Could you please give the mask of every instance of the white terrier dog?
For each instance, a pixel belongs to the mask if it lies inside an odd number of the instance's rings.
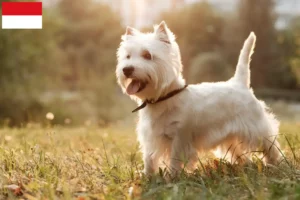
[[[122,41],[117,53],[118,61],[116,72],[118,82],[124,91],[139,104],[143,104],[133,111],[139,110],[139,120],[137,126],[138,139],[142,149],[145,173],[150,174],[157,171],[159,165],[162,161],[169,166],[172,173],[181,170],[185,163],[187,168],[193,169],[194,164],[198,161],[198,153],[203,151],[214,150],[219,156],[231,162],[250,160],[250,151],[262,150],[265,162],[270,163],[277,163],[281,157],[278,143],[276,139],[278,132],[279,123],[268,110],[264,103],[255,97],[250,86],[250,73],[249,64],[256,38],[253,32],[245,42],[240,54],[235,74],[231,79],[225,82],[207,83],[186,86],[181,73],[182,67],[180,51],[173,34],[168,28],[165,22],[161,22],[158,26],[155,26],[153,33],[142,33],[135,29],[127,27],[126,34],[122,36]]]

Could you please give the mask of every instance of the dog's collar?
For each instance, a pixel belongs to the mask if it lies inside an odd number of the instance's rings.
[[[185,85],[183,88],[177,89],[170,92],[166,95],[162,97],[160,97],[157,101],[151,100],[146,99],[142,104],[132,111],[132,113],[133,113],[144,108],[144,106],[145,108],[147,104],[155,104],[162,101],[166,100],[170,98],[184,90],[188,85]]]

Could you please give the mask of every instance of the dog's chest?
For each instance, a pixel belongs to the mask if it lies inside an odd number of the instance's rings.
[[[164,138],[162,139],[172,140],[182,125],[182,120],[180,120],[180,117],[177,112],[176,109],[172,110],[171,110],[163,112],[158,115],[151,115],[151,113],[145,113],[143,117],[142,115],[139,123],[141,127],[141,131],[145,134],[148,134],[148,136],[153,137]]]

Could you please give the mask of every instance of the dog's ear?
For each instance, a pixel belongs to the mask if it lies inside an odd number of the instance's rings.
[[[122,37],[122,40],[127,40],[128,38],[128,36],[134,36],[140,34],[140,32],[138,30],[128,26],[127,25],[126,32]]]
[[[175,36],[174,35],[167,26],[165,22],[166,21],[162,21],[160,24],[154,27],[154,30],[157,37],[160,41],[164,42],[169,44],[175,40]]]

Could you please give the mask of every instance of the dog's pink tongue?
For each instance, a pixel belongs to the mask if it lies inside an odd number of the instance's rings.
[[[140,86],[139,81],[135,80],[132,80],[130,84],[127,86],[126,90],[127,94],[132,95],[138,92]]]

